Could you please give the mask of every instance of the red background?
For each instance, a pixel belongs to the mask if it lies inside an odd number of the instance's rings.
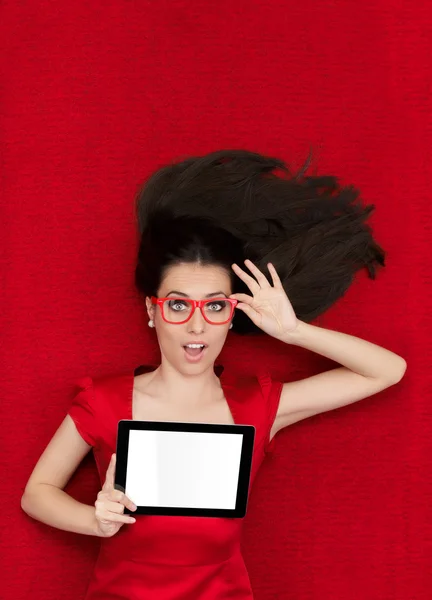
[[[373,282],[362,272],[344,298],[324,316],[321,325],[368,339],[401,354],[409,364],[403,382],[359,403],[301,422],[279,433],[274,456],[264,462],[252,493],[244,531],[243,550],[257,600],[284,599],[323,600],[427,600],[432,595],[431,455],[431,241],[430,160],[431,136],[431,29],[427,3],[352,1],[194,2],[51,2],[2,2],[0,34],[2,51],[1,76],[2,203],[1,385],[1,598],[63,600],[83,598],[100,542],[95,538],[57,530],[30,518],[20,509],[20,497],[37,460],[67,412],[77,378],[128,369],[159,358],[158,347],[132,283],[137,245],[132,202],[138,184],[153,170],[170,160],[223,148],[244,148],[280,156],[295,168],[302,166],[312,143],[319,174],[332,173],[360,188],[365,202],[377,205],[371,220],[377,239],[387,251],[387,266]],[[247,370],[262,362],[271,366],[274,375],[288,381],[336,366],[316,354],[262,338],[246,344],[232,334],[220,358]],[[65,490],[90,505],[100,487],[92,454],[87,455]]]

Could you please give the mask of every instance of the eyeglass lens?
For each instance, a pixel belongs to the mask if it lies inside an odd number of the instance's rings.
[[[179,300],[165,300],[163,304],[164,315],[167,320],[174,323],[184,321],[191,315],[193,308],[193,304],[189,300],[183,299]],[[213,323],[218,323],[226,321],[230,318],[231,308],[231,303],[223,300],[209,300],[203,305],[203,310],[207,319]]]

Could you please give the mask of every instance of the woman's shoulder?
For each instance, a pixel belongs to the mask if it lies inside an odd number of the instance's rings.
[[[133,386],[135,372],[133,368],[129,370],[120,370],[108,373],[98,374],[93,374],[87,373],[75,379],[74,383],[76,400],[83,399],[90,401],[94,404],[105,401],[107,396],[115,394]]]

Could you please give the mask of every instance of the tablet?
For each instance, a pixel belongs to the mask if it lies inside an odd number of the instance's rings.
[[[115,489],[121,489],[136,505],[138,510],[132,511],[125,507],[124,514],[140,515],[195,516],[241,518],[246,515],[255,433],[255,426],[241,425],[125,420],[119,420],[118,425],[115,479]]]

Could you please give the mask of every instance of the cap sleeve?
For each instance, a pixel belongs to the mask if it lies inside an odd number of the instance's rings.
[[[72,400],[68,413],[74,422],[79,433],[86,443],[93,447],[97,447],[97,421],[98,423],[96,411],[93,379],[89,375],[78,380],[75,385],[78,389]]]
[[[268,454],[273,452],[275,443],[275,436],[271,441],[269,440],[272,427],[274,423],[278,410],[283,383],[273,378],[268,370],[263,370],[258,376],[258,377],[265,400],[264,421],[265,435],[264,448],[264,452]]]

